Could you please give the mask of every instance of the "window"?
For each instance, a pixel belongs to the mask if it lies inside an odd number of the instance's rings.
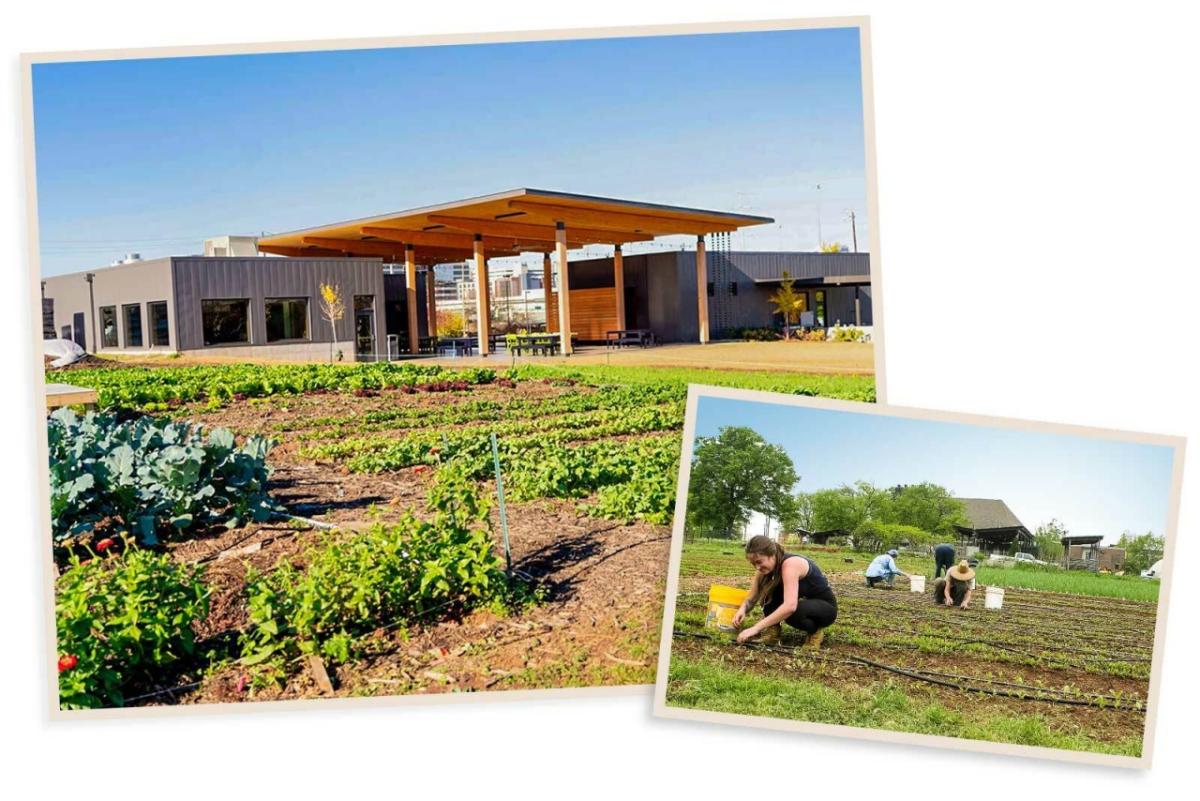
[[[205,346],[249,342],[249,301],[245,299],[234,299],[230,300],[201,300],[203,334]]]
[[[141,304],[128,304],[121,307],[124,321],[125,339],[125,347],[143,347],[143,336]]]
[[[151,345],[156,346],[170,346],[170,339],[167,303],[163,301],[147,303],[151,334]]]
[[[730,283],[730,291],[731,295],[736,296],[738,293],[738,282],[734,281]]]
[[[826,323],[826,293],[820,289],[815,292],[815,313],[818,327],[825,327]]]
[[[61,327],[61,338],[65,340],[72,340],[72,329],[71,325],[65,325]]]
[[[304,298],[292,298],[290,299],[267,299],[265,303],[266,334],[268,342],[287,340],[309,340],[308,323],[308,300]]]
[[[715,283],[710,280],[707,284],[707,295],[712,298],[715,294]]]
[[[116,308],[115,306],[106,306],[99,309],[101,325],[101,343],[103,348],[119,348]]]

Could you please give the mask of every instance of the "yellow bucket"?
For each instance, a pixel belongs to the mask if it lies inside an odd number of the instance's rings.
[[[704,626],[727,631],[734,631],[733,620],[734,615],[749,595],[748,591],[722,585],[712,585],[710,589],[708,611]]]

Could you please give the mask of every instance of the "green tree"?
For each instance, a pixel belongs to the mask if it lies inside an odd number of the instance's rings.
[[[689,527],[705,534],[729,537],[744,525],[754,511],[785,521],[795,506],[791,491],[799,479],[791,459],[782,447],[770,444],[751,428],[739,426],[722,427],[716,436],[698,438],[693,458],[689,484],[687,519]]]
[[[919,484],[896,486],[890,492],[892,498],[888,510],[887,522],[912,526],[927,532],[936,537],[949,538],[954,534],[956,525],[967,525],[964,503],[952,496],[949,490],[933,483],[924,482]]]
[[[1039,525],[1034,532],[1034,538],[1037,557],[1048,562],[1057,562],[1061,560],[1064,550],[1062,538],[1068,536],[1069,532],[1065,526],[1055,518],[1050,521]]]
[[[1127,531],[1121,535],[1115,546],[1125,549],[1125,570],[1131,572],[1140,572],[1147,569],[1163,557],[1165,545],[1165,538],[1149,532],[1141,535],[1135,535]]]
[[[800,492],[794,496],[794,517],[792,521],[792,531],[796,531],[802,529],[809,532],[814,531],[814,518],[811,494]]]
[[[834,489],[819,490],[809,495],[813,531],[839,531],[849,534],[858,529],[866,520],[885,520],[890,502],[889,494],[867,482],[861,481],[852,486],[847,485]]]
[[[783,271],[780,287],[769,298],[777,313],[781,314],[784,319],[784,333],[785,339],[790,338],[791,325],[799,320],[799,316],[804,307],[806,296],[802,293],[796,291],[794,282],[787,271]]]

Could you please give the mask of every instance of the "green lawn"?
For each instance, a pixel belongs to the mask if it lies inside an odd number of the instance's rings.
[[[571,377],[592,384],[632,384],[673,382],[686,385],[693,383],[813,396],[819,396],[875,403],[875,381],[873,376],[855,375],[822,375],[777,371],[749,371],[678,367],[581,365],[522,365],[515,368],[514,375],[520,378]]]
[[[808,679],[776,677],[730,670],[717,664],[672,657],[666,698],[671,706],[766,717],[1017,744],[1133,756],[1141,754],[1141,738],[1131,737],[1109,743],[1083,735],[1052,729],[1041,715],[1013,715],[980,710],[966,704],[954,709],[912,695],[895,681],[880,682],[859,690],[833,689]]]
[[[977,570],[977,583],[981,585],[1006,587],[1153,602],[1157,601],[1161,582],[1128,575],[1097,574],[1084,571],[1069,571],[1050,566],[1023,565],[1003,567],[981,565]],[[750,578],[750,568],[744,562],[730,556],[742,553],[742,543],[731,540],[697,540],[685,543],[680,575],[706,575]],[[808,555],[826,572],[861,572],[876,554],[861,553],[848,550],[790,545],[787,550]],[[932,556],[916,555],[902,552],[896,562],[902,570],[931,577],[935,568]]]

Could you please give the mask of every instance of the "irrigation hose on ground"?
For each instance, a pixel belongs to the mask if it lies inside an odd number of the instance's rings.
[[[815,661],[871,667],[920,681],[962,691],[1016,699],[1144,713],[1144,706],[1130,703],[1125,699],[1093,693],[1082,693],[1077,697],[1072,697],[1062,690],[972,677],[960,677],[949,674],[921,671],[886,664],[854,655],[838,658],[823,654],[808,653],[794,646],[768,645],[757,643],[745,643],[741,647],[807,657]],[[724,645],[732,645],[732,641],[706,634],[675,629],[672,635],[708,641]],[[1022,691],[980,687],[961,683],[951,678],[960,678],[968,681],[988,683],[1003,687],[1018,688]]]

